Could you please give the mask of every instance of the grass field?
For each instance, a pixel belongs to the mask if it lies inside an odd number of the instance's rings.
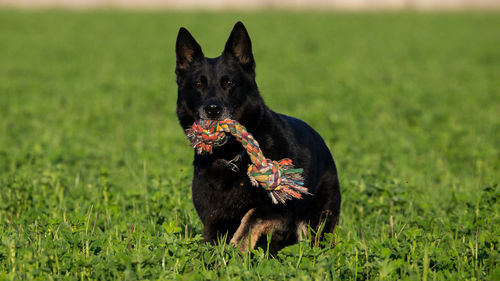
[[[329,280],[337,277],[346,280],[500,280],[500,14],[381,13],[349,14],[268,12],[247,14],[95,12],[0,12],[0,280],[62,279],[101,280],[169,279],[200,280]],[[191,202],[192,152],[175,117],[174,42],[179,26],[186,26],[200,42],[207,56],[218,56],[236,19],[244,21],[253,40],[259,87],[270,108],[305,120],[323,135],[338,164],[343,198],[341,221],[334,235],[335,249],[312,247],[306,242],[286,248],[271,258],[263,248],[242,256],[228,245],[210,246],[202,243],[202,225]]]

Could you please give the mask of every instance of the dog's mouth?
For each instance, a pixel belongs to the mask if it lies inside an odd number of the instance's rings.
[[[207,153],[211,154],[213,148],[224,146],[232,136],[227,130],[221,129],[225,122],[233,122],[229,119],[222,120],[206,119],[199,119],[194,122],[192,126],[185,131],[188,139],[193,147],[197,148],[197,154],[203,154]]]
[[[215,114],[209,110],[207,110],[207,105],[200,106],[197,111],[198,119],[196,122],[204,129],[208,131],[213,131],[217,123],[225,120],[229,120],[233,119],[233,110],[231,107],[223,106],[219,102],[220,107],[220,111]],[[217,147],[221,147],[227,144],[233,137],[231,133],[225,132],[219,132],[220,139],[218,141],[211,143],[212,147],[216,148]]]

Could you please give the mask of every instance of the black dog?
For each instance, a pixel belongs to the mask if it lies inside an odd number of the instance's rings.
[[[291,158],[296,167],[304,168],[305,185],[311,194],[302,199],[289,200],[284,204],[273,204],[271,199],[263,188],[252,186],[246,173],[250,160],[239,142],[231,138],[223,145],[214,149],[213,154],[207,155],[194,155],[194,176],[192,185],[193,203],[204,225],[204,238],[207,242],[216,243],[218,236],[226,235],[233,244],[239,244],[241,249],[254,248],[256,244],[263,241],[272,230],[271,250],[275,251],[283,247],[297,242],[308,224],[316,231],[324,224],[323,232],[333,232],[339,217],[341,198],[336,168],[329,150],[318,133],[301,120],[273,112],[265,104],[258,90],[255,79],[255,63],[249,36],[243,24],[239,21],[233,28],[222,55],[216,58],[206,58],[197,42],[184,27],[179,30],[176,45],[176,71],[178,88],[177,115],[183,129],[187,129],[198,119],[222,120],[228,118],[236,120],[246,127],[258,142],[264,154],[271,159]]]

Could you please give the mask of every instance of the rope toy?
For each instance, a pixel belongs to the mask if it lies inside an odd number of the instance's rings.
[[[291,159],[286,158],[278,161],[274,161],[266,158],[261,150],[257,141],[253,138],[252,134],[248,133],[245,127],[235,120],[227,119],[221,121],[200,119],[195,122],[186,132],[187,137],[191,144],[198,154],[211,154],[213,147],[219,146],[225,143],[226,139],[226,132],[232,135],[242,144],[250,158],[252,163],[248,168],[247,173],[253,186],[261,186],[267,191],[274,204],[282,203],[293,198],[302,199],[302,194],[309,194],[307,187],[303,187],[304,181],[302,176],[303,168],[294,168]]]

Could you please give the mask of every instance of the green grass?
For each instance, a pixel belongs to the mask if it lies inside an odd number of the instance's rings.
[[[263,280],[396,279],[419,280],[500,280],[500,14],[385,13],[349,14],[268,12],[244,14],[95,12],[34,12],[0,11],[0,280],[43,279],[106,279]],[[343,197],[341,220],[335,234],[335,249],[310,247],[306,242],[283,249],[275,258],[268,257],[264,248],[242,257],[228,245],[210,246],[202,243],[202,225],[191,203],[192,152],[175,117],[174,42],[179,26],[186,26],[200,42],[207,56],[218,56],[235,21],[243,19],[253,39],[259,87],[270,108],[305,120],[322,134],[338,163]]]

